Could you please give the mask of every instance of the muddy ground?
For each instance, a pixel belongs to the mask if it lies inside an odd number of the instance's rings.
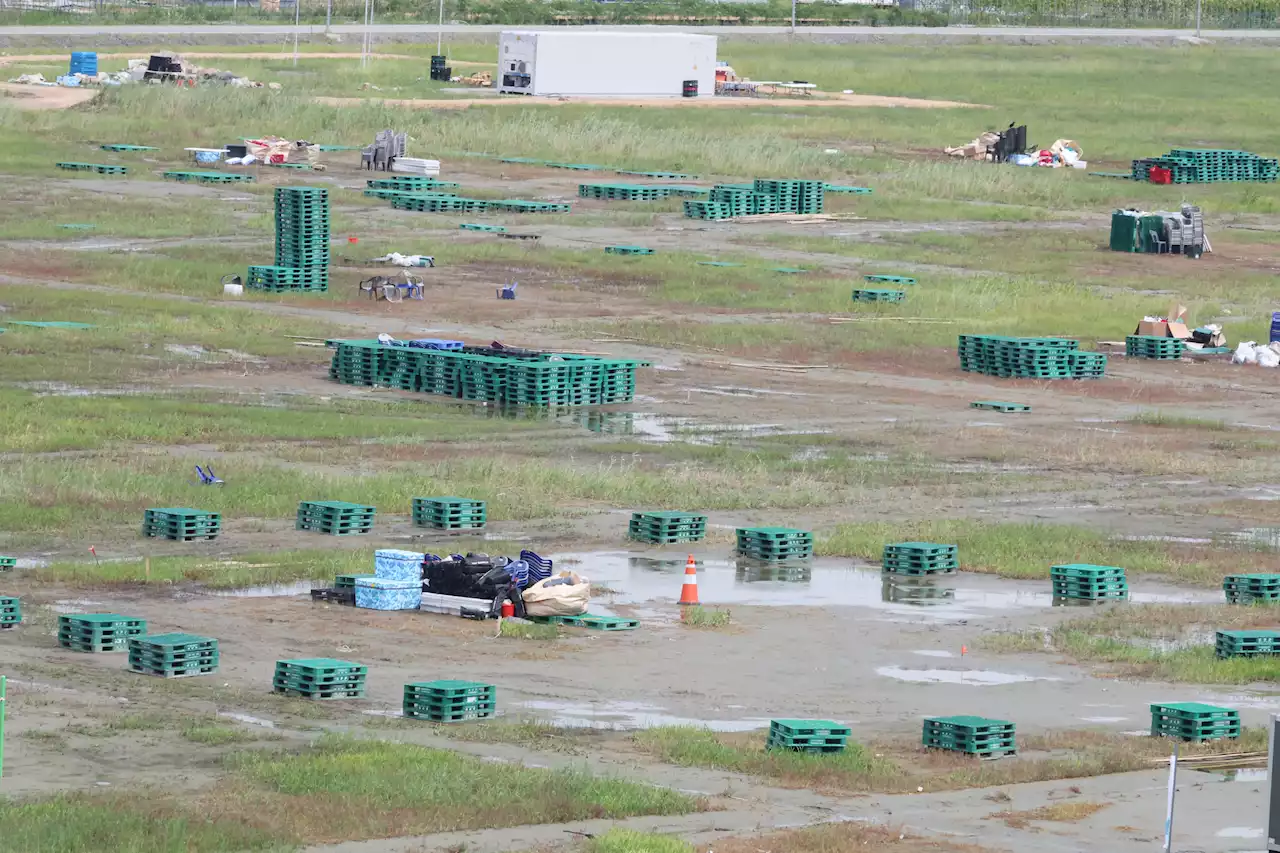
[[[723,812],[630,822],[709,841],[726,833],[836,819],[869,819],[1010,851],[1154,851],[1164,817],[1163,782],[1158,772],[1006,788],[1014,806],[999,805],[992,791],[851,798],[810,791],[784,791],[730,774],[659,766],[635,752],[619,731],[683,722],[749,732],[777,717],[828,717],[852,724],[857,739],[918,737],[921,716],[966,713],[1014,720],[1026,734],[1087,727],[1138,734],[1148,728],[1151,701],[1203,701],[1236,707],[1251,726],[1280,711],[1280,695],[1267,687],[1220,689],[1130,681],[1044,655],[996,655],[973,648],[985,633],[1052,626],[1078,610],[1054,606],[1044,584],[965,574],[922,585],[883,580],[877,568],[847,560],[817,559],[807,574],[780,581],[731,556],[730,531],[742,523],[775,523],[821,531],[843,521],[961,517],[1079,523],[1122,536],[1208,541],[1236,536],[1276,506],[1280,485],[1245,478],[1241,483],[1178,462],[1199,452],[1192,440],[1125,420],[1156,403],[1267,436],[1280,420],[1273,374],[1214,362],[1149,363],[1113,358],[1105,382],[998,381],[961,373],[947,349],[853,354],[838,363],[802,370],[769,369],[748,355],[655,348],[601,334],[574,336],[572,322],[670,318],[673,307],[599,279],[568,287],[548,281],[531,246],[528,265],[490,262],[426,271],[428,300],[391,305],[356,298],[355,282],[373,268],[351,263],[335,274],[352,298],[317,305],[226,302],[211,284],[208,300],[338,323],[353,337],[426,333],[613,353],[649,359],[634,405],[609,408],[596,428],[644,443],[806,433],[879,446],[934,445],[938,456],[1034,443],[1031,455],[1004,462],[940,462],[956,470],[1027,476],[1026,484],[1003,495],[950,490],[869,488],[852,503],[832,510],[710,512],[710,540],[695,547],[703,603],[731,607],[734,625],[726,631],[694,631],[680,624],[677,605],[686,550],[625,546],[626,507],[577,506],[564,518],[530,524],[493,519],[488,537],[528,545],[609,588],[592,609],[640,618],[638,632],[575,635],[550,644],[496,639],[493,625],[422,613],[379,613],[311,602],[304,585],[220,594],[197,588],[82,591],[32,584],[19,572],[5,583],[38,615],[0,638],[11,698],[5,787],[16,794],[149,783],[201,786],[216,776],[219,748],[187,745],[163,730],[102,738],[78,731],[141,708],[215,713],[253,732],[302,741],[319,729],[375,731],[500,759],[546,764],[574,761],[719,797]],[[503,715],[612,731],[566,755],[460,742],[393,724],[404,682],[453,677],[495,682]],[[56,647],[54,614],[113,610],[147,618],[149,629],[219,636],[223,663],[213,678],[161,684],[124,672],[120,656],[76,654]],[[652,226],[529,224],[548,248],[630,242],[713,254],[725,245],[786,261],[802,256],[752,240],[766,233],[840,234],[870,241],[894,225],[852,221],[809,224],[690,224],[677,214],[658,214]],[[1188,772],[1178,798],[1187,815],[1176,849],[1231,853],[1261,850],[1262,781]],[[401,392],[335,386],[321,348],[308,369],[232,362],[157,381],[159,386],[386,400]],[[268,694],[275,659],[338,656],[370,665],[369,700],[325,707],[320,716]],[[316,546],[316,537],[279,520],[235,518],[214,544],[146,543],[146,555],[199,553],[225,558],[252,551]],[[343,844],[319,849],[355,853],[457,849],[498,851],[562,841],[577,825]],[[447,178],[527,197],[573,197],[581,175],[468,160],[450,167]],[[1031,808],[1065,798],[1105,801],[1109,807],[1081,823],[1013,828],[987,815],[1006,808]],[[380,511],[375,535],[333,547],[449,550],[455,539],[425,537],[402,515]],[[55,190],[232,197],[236,192],[153,182],[54,181]],[[100,289],[90,276],[52,276],[17,256],[0,265],[0,283],[42,281],[54,288]],[[1144,578],[1132,582],[1135,601],[1217,602],[1220,592]],[[486,240],[378,208],[367,221],[416,230],[414,248],[445,240]],[[680,306],[685,322],[729,323],[780,319],[769,312]],[[72,533],[18,556],[31,561],[83,555],[85,545]],[[143,543],[126,531],[96,543],[103,559],[141,557]],[[558,415],[545,435],[566,450],[594,433]],[[1012,398],[1034,406],[1029,414],[1005,415],[969,409],[972,400]],[[317,180],[358,187],[360,175],[341,162]],[[262,458],[254,450],[201,449],[216,463]],[[494,287],[519,276],[522,290],[516,304],[493,300]],[[808,255],[831,271],[856,271],[858,258]],[[87,238],[71,246],[89,254],[120,247],[112,238]],[[1059,227],[1102,231],[1102,218],[1083,214]],[[192,240],[123,241],[142,251]],[[967,223],[968,229],[1015,230],[1016,225]],[[954,230],[940,223],[900,226]]]

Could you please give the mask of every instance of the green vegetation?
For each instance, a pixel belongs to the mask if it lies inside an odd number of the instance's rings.
[[[692,606],[681,609],[681,620],[684,625],[694,628],[711,629],[727,628],[731,622],[731,613],[728,609],[718,608],[708,608],[701,606]]]
[[[182,737],[188,741],[202,745],[216,747],[246,743],[258,740],[258,736],[242,727],[216,723],[193,723],[184,727],[181,731]]]
[[[451,829],[512,826],[596,818],[619,818],[648,814],[680,814],[694,811],[699,803],[684,794],[616,779],[594,777],[577,770],[550,770],[495,764],[445,751],[404,744],[327,737],[301,754],[253,752],[238,753],[229,759],[238,776],[250,782],[259,799],[252,824],[292,826],[299,839],[330,838],[354,839],[423,834]],[[340,808],[297,814],[300,804],[325,804],[341,804]]]
[[[602,836],[590,840],[588,844],[588,853],[694,853],[695,847],[677,837],[639,832],[615,827]]]
[[[1103,664],[1119,669],[1123,676],[1178,683],[1239,685],[1271,681],[1280,678],[1280,661],[1267,656],[1217,659],[1212,635],[1215,630],[1274,629],[1276,612],[1272,606],[1123,604],[1105,608],[1102,612],[1066,621],[1051,629],[1003,634],[985,634],[979,641],[983,648],[1007,653],[1044,652],[1064,655],[1077,662]]]
[[[522,640],[543,641],[553,641],[559,639],[561,635],[559,627],[553,624],[545,624],[514,622],[507,620],[503,620],[500,625],[499,636],[503,638]]]
[[[815,754],[764,749],[763,735],[722,735],[703,728],[678,726],[648,729],[633,736],[637,746],[661,760],[678,765],[704,767],[771,779],[790,787],[888,793],[968,789],[1047,780],[1096,776],[1149,768],[1153,760],[1168,754],[1164,741],[1086,730],[1065,730],[1041,736],[1018,736],[1019,758],[987,763],[958,753],[922,749],[916,740],[866,746],[851,741],[843,753]],[[1220,754],[1265,748],[1266,729],[1244,729],[1239,740],[1183,746],[1193,754]]]
[[[197,815],[159,804],[140,809],[142,802],[129,795],[93,796],[75,794],[28,802],[0,800],[0,853],[78,853],[90,850],[128,851],[132,853],[243,853],[247,851],[277,851],[282,849],[267,832],[233,819],[220,819],[211,815]]]
[[[966,520],[946,521],[915,521],[903,524],[877,522],[837,525],[829,536],[819,538],[814,545],[816,554],[834,556],[853,556],[879,560],[885,544],[903,541],[926,541],[958,544],[961,569],[1016,578],[1048,578],[1051,565],[1078,563],[1121,566],[1130,574],[1159,574],[1185,582],[1217,586],[1225,574],[1249,570],[1248,564],[1268,565],[1274,554],[1252,553],[1152,541],[1132,541],[1113,538],[1087,528],[1062,524],[994,523]]]

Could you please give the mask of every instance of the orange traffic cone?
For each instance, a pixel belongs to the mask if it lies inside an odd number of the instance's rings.
[[[685,570],[684,581],[679,601],[679,605],[698,605],[699,601],[697,588],[696,565],[693,555],[689,555]]]

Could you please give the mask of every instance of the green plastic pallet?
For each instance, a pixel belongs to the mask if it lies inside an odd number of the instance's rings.
[[[252,182],[256,179],[251,175],[233,173],[211,172],[167,171],[162,174],[162,178],[187,182],[191,181],[205,183],[219,183]]]
[[[649,248],[637,246],[618,245],[616,246],[606,246],[604,250],[607,254],[628,255],[651,255],[655,254],[654,250]]]
[[[824,184],[824,192],[828,193],[851,194],[870,194],[874,191],[870,188],[855,186]]]
[[[854,288],[851,297],[853,301],[866,302],[883,302],[898,303],[905,300],[905,291],[899,290]]]
[[[152,146],[125,144],[103,144],[99,147],[103,150],[114,152],[133,152],[156,151],[160,149]]]
[[[98,164],[75,162],[59,162],[55,164],[59,169],[78,171],[88,171],[103,174],[124,175],[128,173],[128,167],[115,165]]]
[[[918,284],[915,278],[896,275],[875,274],[863,275],[864,280],[871,282],[913,285]]]
[[[0,572],[9,571],[16,567],[16,558],[5,556],[0,556]]]
[[[464,230],[492,233],[506,233],[507,229],[505,226],[470,223],[463,223],[459,225],[459,229]]]

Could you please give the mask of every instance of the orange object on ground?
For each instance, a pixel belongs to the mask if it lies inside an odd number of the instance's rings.
[[[696,564],[693,556],[689,555],[685,570],[685,575],[679,602],[680,605],[699,605],[696,571]]]

